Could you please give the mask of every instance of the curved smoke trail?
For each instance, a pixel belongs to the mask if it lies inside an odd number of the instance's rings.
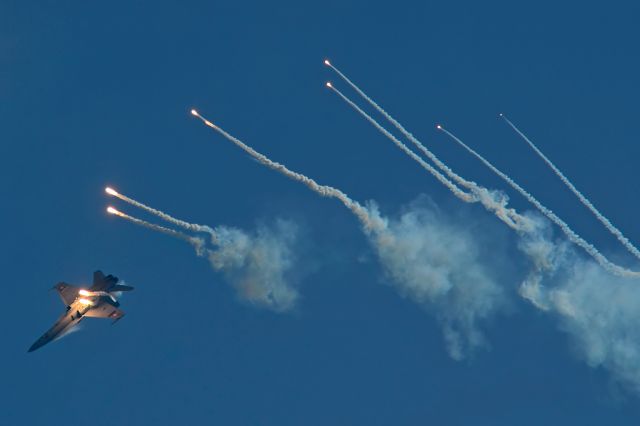
[[[319,184],[312,179],[300,173],[289,170],[286,166],[271,160],[264,155],[258,152],[199,114],[195,109],[190,112],[202,121],[206,125],[214,130],[243,150],[260,163],[292,179],[302,183],[309,188],[320,195],[335,198],[339,200],[356,215],[367,229],[377,229],[385,226],[372,218],[367,209],[357,202],[348,197],[345,193],[334,187]]]
[[[145,221],[121,212],[110,206],[108,212],[143,227],[186,241],[193,246],[198,256],[207,258],[211,266],[216,270],[224,273],[241,298],[255,305],[263,306],[277,312],[284,312],[293,308],[299,298],[298,290],[288,281],[288,273],[293,265],[294,254],[291,248],[297,236],[295,226],[287,221],[277,221],[275,230],[260,226],[256,232],[251,234],[235,228],[220,226],[215,228],[216,242],[216,249],[208,249],[203,238],[190,236],[184,233]]]
[[[217,240],[217,236],[214,230],[209,226],[190,223],[173,217],[161,211],[148,206],[116,191],[110,187],[106,187],[105,192],[110,195],[114,196],[134,206],[144,210],[170,223],[172,223],[183,228],[191,231],[208,233],[210,236],[213,243],[215,244]]]
[[[187,242],[193,246],[198,254],[201,255],[204,253],[204,241],[200,238],[190,236],[181,232],[158,225],[150,223],[141,219],[126,214],[112,207],[108,207],[107,212],[127,220],[135,224],[173,237]]]
[[[485,268],[480,260],[482,252],[471,233],[458,227],[426,209],[415,208],[397,218],[390,220],[382,216],[373,202],[365,206],[353,200],[343,192],[330,186],[320,185],[305,175],[295,172],[263,155],[200,115],[194,110],[193,115],[247,153],[261,164],[303,184],[319,195],[337,198],[358,218],[386,273],[401,294],[409,297],[429,310],[441,324],[449,354],[455,359],[461,359],[470,351],[486,345],[484,335],[478,328],[478,323],[496,314],[505,304],[505,295],[503,289]]]
[[[480,202],[487,210],[492,212],[501,220],[510,227],[518,231],[530,231],[533,225],[529,219],[524,216],[519,214],[512,208],[507,208],[508,198],[503,193],[496,191],[491,191],[472,182],[465,180],[453,172],[436,158],[442,169],[451,173],[449,176],[459,178],[458,182],[469,189],[472,194],[469,194],[462,191],[421,158],[412,151],[369,115],[350,99],[340,91],[328,83],[328,87],[332,90],[363,117],[411,158],[417,162],[424,168],[430,172],[459,198],[466,202]],[[416,139],[416,143],[426,149]]]

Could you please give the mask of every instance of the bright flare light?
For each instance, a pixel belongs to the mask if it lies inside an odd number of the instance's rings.
[[[197,116],[199,116],[199,113],[194,109],[193,109],[190,111],[192,115]]]
[[[439,130],[442,130],[442,126],[439,124],[437,126],[436,124],[436,128]]]
[[[106,187],[105,190],[106,193],[110,195],[116,196],[118,195],[117,191],[116,191],[110,187]]]
[[[83,296],[90,296],[91,294],[92,293],[84,289],[81,289],[79,292],[80,295]]]
[[[107,212],[110,214],[118,215],[122,215],[122,213],[118,211],[118,210],[113,207],[109,206],[107,209]]]
[[[83,305],[88,306],[93,305],[93,302],[88,299],[84,298],[81,298],[77,301]]]
[[[331,66],[331,65],[328,59],[325,59],[324,62],[325,65],[330,66]]]
[[[331,82],[327,82],[326,85],[328,88],[332,88],[332,86]]]

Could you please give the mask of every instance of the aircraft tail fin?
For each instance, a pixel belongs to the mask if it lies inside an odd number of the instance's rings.
[[[118,283],[119,279],[111,274],[106,276],[100,270],[94,271],[93,280],[93,284],[92,289],[100,291],[109,291],[110,288],[114,286]]]

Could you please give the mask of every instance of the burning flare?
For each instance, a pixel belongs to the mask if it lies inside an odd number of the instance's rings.
[[[205,225],[193,224],[176,218],[162,211],[153,208],[131,198],[119,193],[108,186],[105,190],[105,192],[116,197],[129,204],[146,211],[168,222],[181,227],[190,231],[203,232],[207,233],[211,235],[212,241],[216,241],[217,237],[213,229]],[[125,215],[111,206],[107,208],[107,212],[111,214],[115,214],[121,217],[125,217]]]
[[[113,196],[117,196],[119,195],[117,191],[110,187],[106,187],[105,190],[106,193]]]
[[[110,214],[111,214],[123,217],[124,215],[124,214],[113,207],[112,206],[108,206],[106,211]]]

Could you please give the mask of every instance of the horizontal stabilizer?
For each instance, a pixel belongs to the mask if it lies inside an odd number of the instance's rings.
[[[116,307],[112,305],[107,303],[103,303],[95,308],[91,309],[84,314],[85,317],[104,318],[109,318],[114,320],[118,320],[123,317],[125,313]]]
[[[134,287],[126,285],[122,285],[118,284],[119,285],[115,285],[108,291],[111,292],[117,292],[130,291],[134,289]]]

